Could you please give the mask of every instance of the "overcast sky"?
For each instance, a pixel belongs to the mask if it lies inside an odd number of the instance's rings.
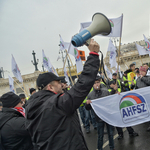
[[[140,40],[143,40],[143,33],[146,37],[150,37],[150,20],[150,0],[0,0],[0,67],[4,67],[3,68],[11,73],[11,55],[12,53],[17,63],[22,75],[30,73],[33,73],[35,69],[31,62],[33,59],[32,53],[33,49],[36,53],[36,56],[39,60],[38,68],[41,72],[42,68],[42,49],[44,49],[46,56],[49,57],[52,63],[55,68],[62,68],[62,60],[56,61],[58,56],[59,48],[59,33],[65,42],[69,42],[72,36],[79,32],[81,22],[86,22],[90,21],[94,13],[99,12],[103,13],[109,18],[115,18],[119,17],[123,13],[124,16],[123,21],[122,44],[125,44]],[[101,50],[105,56],[108,47],[109,37],[97,37],[93,38],[100,44]],[[81,50],[85,50],[88,56],[88,49],[84,46],[79,48]],[[8,73],[5,73],[5,77],[7,77]],[[9,74],[13,77],[12,73]]]

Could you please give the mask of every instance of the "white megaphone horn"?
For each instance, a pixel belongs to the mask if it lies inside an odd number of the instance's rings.
[[[78,34],[73,37],[71,41],[72,44],[76,47],[82,46],[82,45],[86,43],[86,41],[93,37],[94,36],[98,34],[106,35],[110,34],[111,30],[111,25],[109,20],[106,16],[101,13],[95,13],[92,18],[93,21],[92,22],[90,26],[86,29],[85,29]]]

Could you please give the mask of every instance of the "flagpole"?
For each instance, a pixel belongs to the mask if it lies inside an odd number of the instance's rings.
[[[24,92],[26,93],[24,89],[17,83],[17,80],[16,82],[14,78],[14,81],[23,91]]]
[[[120,36],[119,45],[118,58],[118,62],[117,71],[117,75],[119,78],[119,71],[118,73],[119,69],[119,64],[120,52],[121,42],[121,38]]]
[[[23,81],[22,83],[25,90],[26,95],[29,97],[28,91],[27,93],[25,86]]]
[[[143,62],[141,56],[142,55],[138,55],[140,56],[140,60],[141,60],[143,66]]]
[[[68,50],[65,50],[70,61],[72,65],[75,70],[77,78],[78,78],[78,76],[77,71],[73,65],[73,64],[69,55],[67,51]]]

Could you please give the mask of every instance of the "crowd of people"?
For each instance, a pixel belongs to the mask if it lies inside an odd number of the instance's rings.
[[[90,134],[90,127],[91,123],[98,134],[97,149],[102,150],[103,144],[104,128],[106,124],[110,150],[115,150],[113,135],[115,127],[106,123],[99,117],[95,113],[90,104],[95,99],[122,92],[145,87],[150,85],[150,76],[146,75],[149,69],[148,64],[144,64],[139,68],[135,68],[135,64],[131,64],[129,69],[125,71],[122,79],[118,79],[117,73],[113,73],[112,79],[105,78],[98,73],[100,61],[99,60],[99,44],[92,39],[88,47],[90,53],[79,78],[75,80],[75,85],[71,87],[68,86],[64,77],[59,77],[50,72],[44,73],[39,75],[36,82],[38,91],[32,87],[30,90],[30,98],[27,98],[24,94],[20,94],[19,96],[12,92],[7,92],[0,97],[0,149],[5,150],[88,150],[88,148],[81,129],[81,125],[77,111],[78,107],[82,122],[87,134]],[[128,135],[134,137],[139,135],[132,127],[127,127]],[[122,128],[116,127],[118,134],[118,138],[119,140],[123,138],[123,133]],[[150,125],[147,130],[150,131]]]

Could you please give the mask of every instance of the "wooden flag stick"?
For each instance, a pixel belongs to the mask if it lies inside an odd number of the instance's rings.
[[[17,83],[18,82],[14,80],[15,83],[26,93],[24,89]]]
[[[76,73],[77,79],[78,77],[77,71],[75,67],[76,66],[73,66],[73,64],[69,55],[67,51],[68,50],[65,50],[69,59]]]
[[[23,81],[23,86],[25,90],[26,95],[29,97],[28,91],[27,93],[25,86]]]
[[[118,62],[117,71],[117,75],[119,78],[119,72],[118,74],[119,68],[119,62],[120,54],[121,42],[121,38],[120,36],[119,45],[118,58]]]
[[[143,66],[143,62],[141,56],[142,55],[138,55],[140,56],[140,60],[141,60]]]

